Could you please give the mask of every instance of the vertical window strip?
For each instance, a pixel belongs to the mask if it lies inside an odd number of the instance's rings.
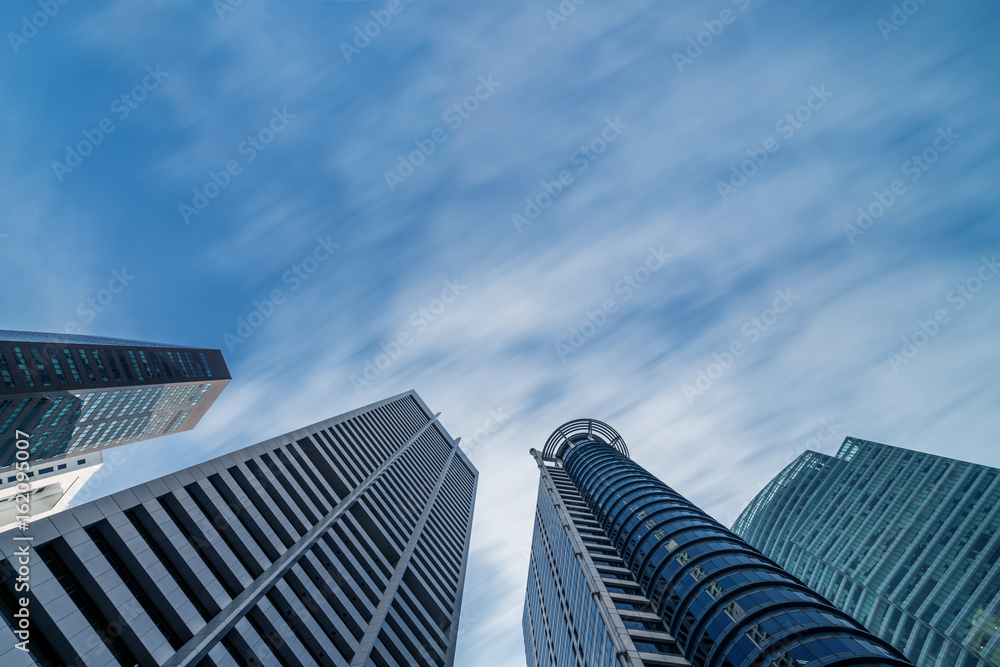
[[[202,365],[201,361],[197,355],[192,358],[190,354],[186,353],[189,363],[196,372],[197,378],[204,378],[205,376],[204,366]]]
[[[16,386],[13,380],[4,352],[4,348],[0,346],[0,374],[6,386],[12,388]]]
[[[74,357],[70,348],[67,347],[62,349],[64,357],[76,384],[82,384],[82,378],[76,366]]]
[[[78,436],[73,440],[73,444],[67,449],[67,455],[73,454],[80,449],[85,440],[90,430],[94,425],[86,425]]]
[[[83,348],[77,348],[84,370],[88,378],[91,383],[96,383],[97,379],[91,366],[87,355],[87,351]]]
[[[171,422],[171,419],[177,415],[173,413],[168,413],[163,421],[159,426],[156,432],[152,435],[157,436],[162,435]]]
[[[135,414],[142,406],[145,400],[147,395],[150,393],[151,389],[147,388],[139,391],[136,397],[135,401],[132,405],[127,414],[130,416]]]
[[[158,379],[162,379],[162,373],[156,361],[155,356],[151,353],[148,361],[144,350],[139,350],[138,353],[141,360],[150,378],[153,379],[155,371],[155,377]]]
[[[166,410],[171,409],[175,401],[175,398],[179,391],[183,390],[183,387],[175,385],[165,395],[163,400],[157,409],[160,410]]]
[[[12,349],[15,355],[17,365],[27,386],[30,387],[34,387],[35,385],[30,373],[25,359],[21,351],[20,347],[14,346]]]
[[[169,409],[175,408],[179,401],[179,396],[185,391],[186,387],[182,386],[177,386],[171,395],[169,403],[166,407]]]
[[[213,376],[210,365],[204,352],[199,352],[202,361],[205,369],[205,373],[208,378],[212,378]]]
[[[173,355],[172,351],[168,350],[164,352],[164,353],[169,361],[169,365],[174,372],[177,378],[181,378],[181,372],[179,367]]]
[[[115,351],[117,355],[120,366],[126,377],[130,382],[135,380],[132,374],[131,369],[125,357],[124,351],[121,349],[116,349]]]
[[[144,377],[133,350],[129,349],[127,352],[133,368],[135,369],[137,377],[139,381],[144,381]]]
[[[61,365],[58,358],[56,349],[52,347],[47,347],[45,350],[53,367],[57,380],[62,385],[67,385],[68,381],[62,370]]]
[[[198,373],[198,370],[189,352],[186,351],[182,354],[187,361],[188,366],[191,370],[192,376],[198,378],[204,377],[204,375]],[[182,353],[179,352],[177,356],[181,356]]]
[[[34,347],[30,347],[29,349],[33,359],[40,378],[42,380],[43,386],[52,386],[52,381],[40,352],[38,348]]]
[[[165,356],[163,351],[157,349],[156,354],[162,363],[164,371],[166,374],[167,378],[172,378],[174,377],[171,366],[172,364],[168,362]]]
[[[108,365],[112,372],[116,382],[121,382],[122,378],[114,360],[112,350],[105,350],[105,357],[108,362]]]
[[[185,362],[184,358],[181,352],[178,351],[176,354],[177,360],[183,373],[185,378],[191,378],[193,374],[192,371]]]

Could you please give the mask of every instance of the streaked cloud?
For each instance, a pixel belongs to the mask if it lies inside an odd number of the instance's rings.
[[[839,431],[819,444],[832,453],[847,434],[998,466],[996,361],[1000,282],[988,283],[958,311],[946,296],[999,250],[998,195],[997,9],[983,4],[928,3],[885,41],[877,25],[892,8],[858,1],[826,6],[754,1],[681,73],[671,55],[734,3],[583,3],[553,31],[547,14],[558,2],[411,2],[348,64],[339,48],[382,2],[246,2],[220,20],[210,5],[188,2],[71,4],[19,52],[0,57],[0,83],[10,92],[2,130],[7,149],[0,157],[2,263],[4,328],[60,331],[82,300],[106,284],[110,271],[126,266],[137,278],[85,332],[226,348],[222,336],[276,288],[288,299],[228,357],[235,380],[195,432],[130,447],[101,490],[118,489],[414,387],[470,449],[481,475],[457,664],[490,667],[524,665],[520,625],[537,475],[528,452],[564,421],[587,415],[608,421],[624,435],[635,459],[725,523],[830,420]],[[152,65],[172,74],[61,184],[50,164]],[[186,226],[177,208],[238,152],[238,146],[285,106],[297,118]],[[853,245],[843,230],[867,204],[949,125],[962,135]],[[502,84],[393,192],[385,174],[488,76]],[[734,342],[751,343],[742,327],[773,304],[778,289],[799,297],[691,404],[682,390]],[[781,147],[725,202],[715,185],[769,137],[781,137]],[[950,309],[950,322],[897,373],[887,359],[938,308]],[[555,346],[609,297],[621,308],[564,364]],[[519,235],[509,218],[565,169],[575,180]],[[294,293],[281,277],[328,235],[340,246]],[[673,256],[627,302],[614,284],[643,264],[652,245]],[[349,379],[405,330],[413,339],[359,394]],[[608,117],[629,125],[618,140],[580,172],[573,153],[600,133]],[[786,140],[775,123],[804,103],[813,87],[826,86],[834,95]],[[422,329],[410,320],[454,279],[469,287]],[[499,408],[511,417],[486,440],[473,436]],[[28,4],[0,9],[0,26],[15,27]]]

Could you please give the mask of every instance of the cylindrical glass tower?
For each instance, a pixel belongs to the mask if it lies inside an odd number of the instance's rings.
[[[566,423],[551,436],[540,458],[563,468],[653,608],[692,664],[705,667],[814,667],[855,664],[909,666],[909,662],[889,644],[871,635],[860,625],[630,459],[622,440],[612,428],[590,419]]]

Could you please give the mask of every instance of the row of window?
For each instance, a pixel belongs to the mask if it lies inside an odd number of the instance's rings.
[[[170,382],[214,377],[205,352],[199,351],[166,349],[146,350],[126,348],[103,348],[103,355],[98,348],[59,346],[13,346],[0,346],[0,379],[9,388],[26,388],[63,386],[84,384],[84,376],[91,383],[118,381],[151,381]]]

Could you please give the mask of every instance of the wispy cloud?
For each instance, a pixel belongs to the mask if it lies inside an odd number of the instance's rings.
[[[520,620],[538,472],[527,453],[563,421],[589,415],[612,423],[628,441],[633,458],[723,521],[730,521],[771,476],[808,445],[831,452],[847,434],[1000,466],[995,440],[1000,392],[987,369],[996,364],[1000,282],[985,285],[909,363],[894,370],[887,358],[965,281],[1000,248],[996,222],[1000,100],[995,94],[997,10],[929,3],[884,41],[877,24],[892,8],[856,2],[824,7],[753,1],[682,73],[670,55],[735,3],[582,4],[553,31],[547,13],[559,3],[411,3],[349,64],[337,45],[381,3],[245,2],[221,20],[210,7],[187,2],[72,4],[20,52],[0,59],[0,84],[12,92],[2,128],[8,148],[0,158],[2,262],[4,327],[60,331],[82,300],[104,287],[111,270],[135,266],[136,280],[87,332],[227,348],[222,337],[277,287],[289,298],[228,357],[235,380],[195,431],[129,447],[101,489],[112,491],[413,387],[466,444],[481,474],[458,665],[523,666]],[[52,176],[51,161],[153,62],[172,74],[61,184]],[[892,180],[950,124],[963,137],[852,245],[843,230]],[[491,74],[501,85],[395,191],[387,188],[384,173],[436,127],[448,127],[444,114]],[[783,143],[745,184],[723,202],[716,186],[750,150],[777,135]],[[177,208],[232,158],[243,170],[189,225]],[[620,308],[565,364],[555,346],[609,298]],[[510,217],[565,169],[574,181],[519,235]],[[297,118],[250,163],[237,147],[285,105]],[[775,124],[822,84],[835,93],[786,142]],[[292,293],[282,276],[327,236],[340,247]],[[627,302],[614,285],[644,263],[652,245],[672,256]],[[359,395],[350,379],[403,331],[414,336]],[[572,156],[601,132],[607,118],[620,118],[628,129],[582,171]],[[692,403],[683,391],[735,341],[747,347]],[[468,288],[421,329],[410,320],[455,279]],[[799,298],[772,322],[766,314],[781,289]],[[476,437],[497,408],[511,417],[487,438]],[[0,25],[14,27],[26,9],[3,8]],[[743,326],[754,317],[767,323],[752,341]],[[838,424],[836,436],[817,438],[825,419]]]

